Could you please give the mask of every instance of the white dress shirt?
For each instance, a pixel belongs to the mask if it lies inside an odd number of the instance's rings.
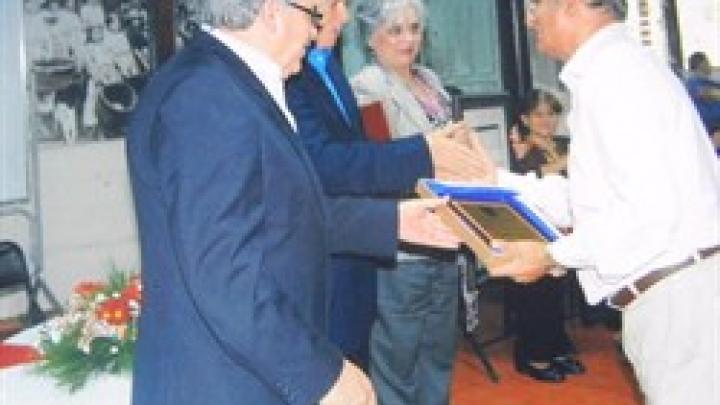
[[[267,90],[282,112],[295,132],[297,132],[297,124],[295,119],[288,107],[286,101],[282,71],[281,67],[262,51],[241,42],[229,36],[220,30],[206,26],[202,26],[202,29],[210,34],[227,47],[241,59],[255,75]]]
[[[532,175],[518,176],[502,171],[499,176],[501,184],[517,188],[560,225],[572,225],[573,232],[550,244],[549,251],[555,260],[566,267],[579,268],[578,276],[589,303],[596,303],[631,282],[660,267],[678,263],[694,255],[697,250],[720,244],[720,166],[701,122],[683,86],[664,63],[658,60],[629,37],[622,24],[611,24],[598,32],[577,50],[561,71],[560,78],[570,91],[572,108],[568,116],[568,126],[572,135],[568,163],[568,180],[553,176],[538,180]]]

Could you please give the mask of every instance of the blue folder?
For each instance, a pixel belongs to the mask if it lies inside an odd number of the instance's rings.
[[[496,203],[508,206],[528,223],[545,239],[550,242],[554,241],[560,236],[555,227],[550,224],[543,219],[530,207],[519,198],[517,191],[508,188],[489,186],[483,186],[454,183],[450,183],[429,179],[425,179],[421,180],[429,190],[439,197],[448,197],[453,201],[460,203],[467,202],[475,202]]]

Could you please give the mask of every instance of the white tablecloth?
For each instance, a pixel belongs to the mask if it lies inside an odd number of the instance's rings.
[[[131,396],[131,379],[129,375],[117,376],[105,375],[89,380],[85,387],[72,394],[64,387],[58,387],[55,380],[45,375],[36,373],[34,364],[29,364],[0,369],[0,405],[129,405]],[[33,345],[37,342],[39,326],[27,330],[8,339],[6,343],[25,344]]]

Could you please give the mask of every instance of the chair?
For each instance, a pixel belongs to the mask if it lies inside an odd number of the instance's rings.
[[[489,358],[485,349],[489,346],[511,337],[512,333],[508,322],[509,314],[507,305],[503,305],[501,318],[502,328],[501,333],[484,339],[480,338],[480,334],[486,334],[484,330],[487,325],[482,325],[481,314],[481,301],[491,284],[498,284],[493,287],[503,287],[502,280],[492,282],[485,268],[478,264],[474,253],[464,245],[460,250],[457,261],[461,277],[460,290],[461,297],[460,304],[460,321],[463,334],[467,342],[474,353],[481,362],[490,380],[495,383],[500,382],[500,377]]]
[[[21,288],[25,290],[28,301],[28,307],[26,321],[27,326],[35,325],[45,320],[45,315],[38,303],[36,297],[36,290],[33,284],[28,266],[23,251],[17,243],[10,241],[0,241],[0,289],[16,289]]]

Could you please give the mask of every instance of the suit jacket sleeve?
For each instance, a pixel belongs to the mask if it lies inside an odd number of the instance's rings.
[[[343,357],[328,341],[325,333],[307,322],[275,281],[278,271],[266,268],[266,256],[273,254],[266,225],[270,215],[264,193],[260,138],[267,122],[262,122],[253,99],[213,84],[229,82],[225,75],[208,79],[190,78],[178,87],[160,111],[159,120],[163,133],[170,134],[159,141],[157,152],[170,227],[181,273],[199,319],[205,322],[209,332],[227,354],[229,368],[233,364],[251,372],[260,380],[283,393],[283,402],[293,404],[315,403],[325,394],[340,373]]]
[[[393,200],[368,199],[335,198],[330,200],[330,214],[331,218],[329,232],[332,252],[368,256],[385,259],[394,259],[397,250],[398,212],[397,202]]]
[[[326,112],[320,109],[313,97],[318,97],[317,92],[326,90],[314,87],[308,75],[314,73],[308,71],[311,67],[305,65],[305,71],[288,82],[287,91],[288,104],[298,122],[298,131],[315,166],[326,192],[331,195],[376,195],[399,194],[413,190],[418,179],[433,176],[431,159],[428,147],[423,136],[419,134],[403,139],[383,144],[379,144],[359,139],[350,139],[349,134],[337,133],[346,129],[336,126],[328,126]]]

